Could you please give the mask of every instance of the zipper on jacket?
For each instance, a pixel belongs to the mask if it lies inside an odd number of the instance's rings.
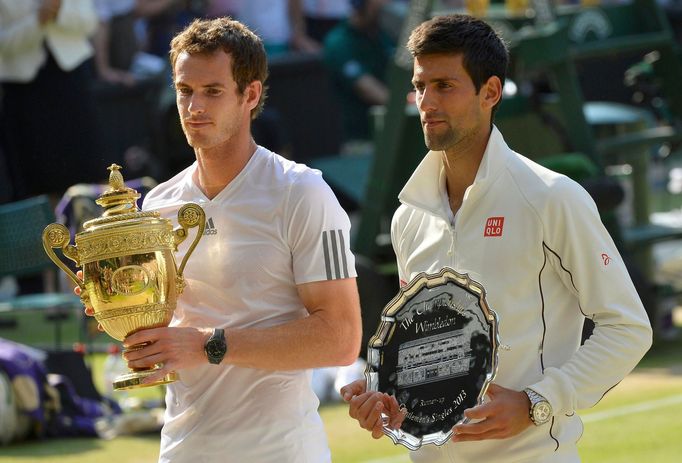
[[[454,227],[450,224],[448,224],[448,228],[450,233],[450,239],[451,237],[449,248],[446,254],[450,257],[451,267],[456,269],[455,245],[456,237],[456,232]]]

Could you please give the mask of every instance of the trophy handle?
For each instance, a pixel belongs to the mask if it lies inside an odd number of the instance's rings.
[[[45,228],[42,235],[42,240],[44,249],[49,258],[61,269],[65,272],[70,279],[81,289],[81,298],[84,298],[86,294],[84,284],[62,260],[55,254],[53,248],[60,247],[65,257],[80,265],[78,259],[78,254],[76,246],[70,245],[70,234],[68,230],[64,225],[56,223],[52,223]]]
[[[178,221],[180,226],[173,230],[175,248],[177,252],[177,246],[187,238],[189,228],[199,227],[195,238],[184,257],[177,271],[178,280],[181,280],[186,263],[189,257],[196,247],[204,232],[206,219],[204,210],[196,204],[192,203],[188,203],[180,208],[178,212]]]

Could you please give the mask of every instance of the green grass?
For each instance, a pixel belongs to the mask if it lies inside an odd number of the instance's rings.
[[[584,463],[636,463],[645,462],[668,463],[677,462],[682,451],[682,443],[679,438],[679,418],[682,414],[682,402],[675,405],[594,422],[587,422],[579,447]],[[158,455],[158,435],[151,434],[133,437],[122,436],[110,441],[95,439],[57,439],[16,444],[0,449],[0,463],[88,463],[95,462],[138,463],[155,461]],[[386,438],[375,441],[348,416],[346,407],[340,404],[322,407],[321,412],[327,429],[334,463],[358,463],[395,456],[391,463],[407,462],[407,451],[399,446],[395,446]],[[616,388],[594,409],[581,413],[586,418],[595,413],[662,397],[682,396],[682,376],[663,373],[646,369],[641,369]]]
[[[667,354],[659,359],[655,358],[656,350],[639,368],[612,391],[594,408],[580,413],[586,422],[583,436],[579,443],[579,448],[584,462],[615,463],[642,462],[669,463],[678,462],[682,453],[682,441],[679,437],[682,412],[682,365],[679,358],[680,342],[676,342],[678,354],[673,363],[662,363]],[[597,421],[590,421],[590,416],[604,412],[615,412],[634,405],[642,406],[648,402],[652,409],[645,409]],[[664,403],[665,399],[672,399],[670,403]],[[655,364],[655,367],[647,367],[646,364]]]
[[[659,342],[641,363],[637,370],[616,387],[595,408],[579,413],[586,420],[585,431],[579,443],[579,449],[584,463],[671,463],[679,461],[682,453],[682,440],[679,436],[682,411],[682,401],[651,409],[590,422],[590,414],[618,411],[625,407],[666,398],[682,398],[682,338],[675,341]],[[109,463],[142,463],[156,461],[158,455],[159,435],[153,433],[139,436],[121,436],[109,441],[91,438],[52,439],[19,443],[0,448],[0,463]],[[348,416],[347,407],[342,404],[324,405],[320,411],[325,423],[334,463],[358,463],[381,459],[386,463],[404,463],[409,461],[406,449],[395,445],[386,437],[375,441]],[[102,367],[104,355],[88,356],[96,386],[102,388]],[[146,388],[132,394],[142,399],[158,399],[163,392],[161,388]]]
[[[589,422],[589,415],[661,398],[682,396],[682,366],[677,358],[675,363],[666,363],[650,357],[643,364],[653,364],[655,367],[640,367],[613,390],[594,408],[580,413],[587,421],[579,447],[584,463],[613,463],[644,462],[667,463],[677,462],[682,451],[682,441],[679,437],[682,402],[650,410]],[[155,461],[158,455],[158,434],[134,436],[122,436],[109,441],[88,438],[56,439],[15,444],[0,449],[0,463],[88,463],[95,462],[138,463]],[[407,463],[407,451],[400,446],[394,446],[388,438],[374,440],[350,418],[343,404],[323,406],[321,412],[327,431],[334,463],[359,463],[396,456],[390,463]],[[161,391],[157,388],[143,390],[142,395],[158,397]],[[679,353],[682,340],[661,351],[663,360],[676,344]],[[102,361],[98,359],[92,363],[96,378]]]
[[[320,411],[326,429],[334,463],[355,463],[394,456],[407,455],[409,451],[401,446],[395,446],[390,439],[383,437],[378,440],[373,439],[370,434],[359,426],[356,421],[349,417],[347,405],[342,404],[323,406]]]
[[[37,442],[29,442],[14,444],[5,448],[0,447],[0,462],[7,463],[50,463],[54,462],[65,463],[147,463],[156,461],[158,457],[158,436],[153,435],[130,437],[122,436],[110,441],[106,441],[92,438],[53,439]]]
[[[643,462],[668,463],[679,462],[682,451],[682,443],[680,439],[680,415],[682,411],[682,403],[672,407],[615,418],[609,420],[586,424],[584,435],[579,444],[579,449],[585,463],[639,463]],[[678,394],[682,391],[678,389]]]

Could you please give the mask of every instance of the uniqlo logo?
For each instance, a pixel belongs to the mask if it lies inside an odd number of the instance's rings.
[[[491,217],[487,219],[484,231],[484,237],[493,237],[502,236],[504,223],[504,217]]]

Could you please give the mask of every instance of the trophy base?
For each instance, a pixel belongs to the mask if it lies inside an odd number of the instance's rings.
[[[176,381],[179,375],[175,372],[171,372],[165,375],[162,379],[149,383],[141,383],[144,379],[157,371],[154,369],[147,370],[130,372],[119,376],[113,381],[113,389],[117,391],[138,388],[156,386]]]

